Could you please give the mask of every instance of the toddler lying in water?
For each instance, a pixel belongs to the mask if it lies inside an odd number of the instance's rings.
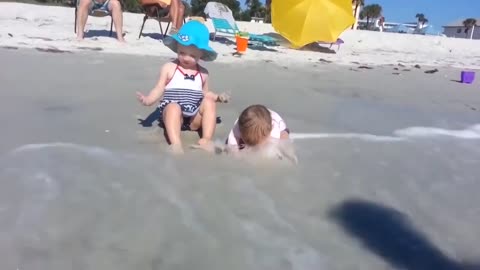
[[[239,117],[236,121],[226,141],[227,146],[227,151],[237,156],[240,151],[244,153],[249,152],[253,152],[262,156],[282,159],[286,158],[295,163],[299,162],[298,161],[291,143],[290,142],[289,130],[284,121],[279,114],[269,109],[263,105],[251,105],[242,111]]]

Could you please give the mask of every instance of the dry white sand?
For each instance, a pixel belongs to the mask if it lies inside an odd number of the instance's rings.
[[[424,70],[396,71],[394,66],[355,71],[346,66],[312,63],[296,69],[265,63],[235,65],[218,63],[208,63],[214,90],[232,90],[232,103],[218,107],[223,123],[217,127],[216,137],[223,141],[240,110],[250,103],[263,103],[282,114],[295,136],[317,137],[295,141],[300,164],[294,168],[277,164],[247,164],[218,156],[208,156],[200,152],[190,152],[176,160],[162,150],[164,143],[154,121],[151,127],[140,126],[135,116],[146,117],[154,109],[141,106],[135,99],[135,91],[147,91],[155,84],[159,67],[167,58],[89,53],[48,53],[22,49],[12,50],[0,49],[0,79],[1,83],[0,120],[2,127],[0,152],[0,269],[98,269],[107,270],[156,269],[308,270],[403,269],[419,270],[432,269],[465,270],[468,261],[478,262],[479,208],[480,143],[477,123],[480,106],[479,83],[464,85],[457,83],[459,70],[442,68],[435,74],[424,74]],[[194,134],[184,134],[186,139],[195,140]]]
[[[478,68],[480,64],[480,41],[448,38],[437,36],[426,36],[347,30],[340,36],[345,42],[336,54],[326,48],[322,49],[323,53],[293,50],[283,46],[270,48],[274,51],[250,49],[247,54],[240,59],[232,56],[236,46],[230,41],[226,46],[227,39],[219,39],[224,42],[212,42],[212,46],[220,55],[218,61],[237,63],[248,61],[274,61],[285,65],[317,62],[320,58],[340,64],[348,64],[356,63],[372,65],[405,63],[435,66],[449,66],[463,68]],[[148,36],[137,39],[143,18],[143,14],[124,13],[124,30],[128,44],[123,45],[108,37],[110,18],[106,17],[101,18],[89,17],[87,24],[88,38],[80,43],[76,41],[73,31],[74,17],[74,8],[41,6],[37,5],[1,2],[0,7],[0,46],[31,47],[72,51],[87,50],[95,50],[102,52],[143,55],[158,55],[169,56],[174,54],[159,41],[160,36],[157,22],[153,20],[147,21],[144,31]],[[276,35],[271,25],[267,24],[244,22],[238,22],[239,28],[256,34],[263,34]],[[213,26],[209,20],[208,27],[213,33]],[[332,49],[337,50],[336,45]]]

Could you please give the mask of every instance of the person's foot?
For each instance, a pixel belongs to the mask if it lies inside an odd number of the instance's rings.
[[[172,27],[169,32],[168,35],[172,36],[178,33],[178,29],[177,29],[174,27]]]
[[[84,39],[83,35],[78,34],[76,38],[77,41],[83,41]]]
[[[191,148],[197,149],[201,149],[206,151],[210,153],[214,153],[215,151],[215,146],[213,142],[209,140],[203,138],[199,140],[197,144],[191,146]]]
[[[122,43],[126,43],[125,39],[124,38],[125,34],[121,34],[123,35],[117,35],[117,40]]]
[[[182,145],[177,144],[174,144],[170,145],[169,151],[173,154],[176,155],[180,155],[184,154],[184,151]]]

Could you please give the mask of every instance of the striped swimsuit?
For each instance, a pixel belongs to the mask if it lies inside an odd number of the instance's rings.
[[[171,79],[166,85],[163,97],[158,106],[161,113],[163,113],[164,108],[169,104],[173,102],[177,103],[180,107],[184,118],[189,118],[194,116],[198,113],[203,96],[203,79],[198,66],[196,74],[187,74],[182,71],[180,67],[177,66]]]

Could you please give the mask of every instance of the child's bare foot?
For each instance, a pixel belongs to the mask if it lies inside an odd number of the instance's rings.
[[[199,140],[197,144],[191,146],[191,148],[197,149],[201,149],[206,151],[210,153],[214,153],[215,151],[215,146],[213,142],[209,140],[203,138]]]
[[[169,149],[172,154],[176,155],[180,155],[184,154],[184,151],[182,145],[178,144],[172,144]]]

